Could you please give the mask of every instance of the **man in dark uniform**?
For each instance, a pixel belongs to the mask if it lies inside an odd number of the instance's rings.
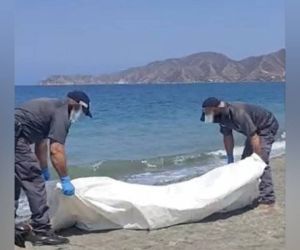
[[[246,136],[245,147],[242,156],[242,160],[254,153],[258,154],[268,165],[269,163],[269,158],[273,142],[275,141],[275,136],[279,127],[278,122],[273,114],[269,111],[261,107],[244,103],[227,103],[214,97],[210,97],[205,100],[202,105],[203,110],[201,120],[208,123],[218,123],[220,126],[220,131],[223,135],[223,139],[226,152],[227,153],[228,163],[232,163],[234,159],[233,155],[234,141],[232,130],[234,130]],[[263,175],[261,176],[261,180],[259,188],[260,190],[259,204],[272,205],[275,203],[275,197],[272,180],[271,169],[269,165],[265,169]]]
[[[35,99],[27,102],[15,109],[15,208],[17,211],[20,192],[22,188],[27,197],[32,215],[31,218],[31,226],[35,236],[34,244],[39,245],[53,245],[67,243],[68,240],[55,234],[51,229],[48,210],[45,183],[50,177],[50,173],[48,169],[48,148],[49,146],[50,158],[53,166],[59,175],[62,186],[62,191],[64,195],[69,196],[73,195],[75,190],[68,175],[64,144],[71,124],[78,120],[82,114],[91,117],[90,108],[90,99],[83,91],[73,91],[68,93],[66,98],[62,99],[55,99],[45,98]],[[31,149],[30,144],[35,144],[35,153]]]

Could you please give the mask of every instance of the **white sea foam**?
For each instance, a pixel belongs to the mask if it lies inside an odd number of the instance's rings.
[[[272,146],[271,158],[277,157],[283,155],[285,152],[286,142],[284,141],[276,141]],[[211,155],[222,157],[226,157],[226,151],[224,150],[215,150],[217,151],[213,151],[206,154]],[[237,157],[241,156],[243,152],[244,148],[244,146],[238,146],[234,148],[234,156]]]
[[[93,171],[97,171],[103,163],[105,161],[100,161],[92,165],[92,167]]]
[[[175,156],[173,161],[175,165],[183,164],[181,169],[175,169],[159,171],[149,172],[145,172],[137,174],[133,174],[128,176],[123,180],[130,182],[139,183],[152,185],[163,184],[180,181],[185,179],[193,177],[198,176],[211,169],[223,165],[226,161],[226,154],[225,150],[217,150],[212,152],[195,154]],[[271,154],[271,158],[277,157],[282,155],[285,153],[286,141],[276,141],[273,145]],[[18,214],[23,218],[27,218],[30,216],[30,212],[27,201],[26,197],[22,194],[19,203],[19,210]],[[211,159],[207,159],[209,163],[203,164],[199,163],[199,166],[187,167],[183,167],[186,160],[199,158],[199,161],[201,162],[202,157],[206,155],[212,158]],[[160,158],[153,161],[158,164],[150,163],[148,160],[141,161],[146,167],[151,168],[158,168],[159,164],[163,164],[162,158]],[[237,160],[240,157],[243,151],[243,146],[239,146],[234,148],[234,154]],[[102,162],[99,162],[93,166],[93,170],[96,170],[101,167]]]
[[[159,167],[155,164],[152,164],[150,163],[146,160],[142,160],[141,163],[145,165],[146,167],[151,168],[156,168]]]

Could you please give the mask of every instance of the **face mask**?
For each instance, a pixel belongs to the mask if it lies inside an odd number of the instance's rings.
[[[205,123],[213,123],[214,121],[214,116],[211,112],[211,114],[205,114],[205,120],[204,118]]]
[[[71,123],[75,123],[77,120],[78,122],[78,120],[82,114],[82,109],[81,106],[79,110],[76,110],[72,109],[70,115],[70,119]]]

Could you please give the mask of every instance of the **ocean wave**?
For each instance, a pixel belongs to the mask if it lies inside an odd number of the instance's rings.
[[[273,143],[272,147],[272,151],[270,157],[272,158],[277,157],[285,153],[286,142],[284,140],[280,140]],[[222,157],[226,157],[226,151],[224,150],[215,150],[217,151],[209,152],[208,155],[213,155]],[[234,148],[234,155],[235,157],[240,156],[243,152],[244,146],[239,146]]]
[[[185,154],[162,156],[147,159],[135,160],[118,160],[100,161],[86,165],[78,166],[74,166],[70,168],[71,177],[103,176],[107,176],[118,179],[125,179],[129,176],[141,175],[145,173],[149,173],[153,174],[159,172],[159,173],[167,171],[178,171],[186,168],[191,169],[195,167],[199,168],[210,168],[213,166],[218,166],[226,163],[226,151],[222,149],[213,151],[204,153],[205,152],[196,152]],[[273,144],[271,155],[271,158],[284,154],[285,150],[285,141],[280,139]],[[243,151],[244,146],[236,146],[234,149],[234,153],[235,159],[239,159]]]
[[[72,178],[94,176],[107,176],[132,183],[137,183],[149,185],[162,185],[187,180],[201,175],[214,168],[226,164],[226,154],[225,150],[215,150],[215,151],[204,153],[194,153],[160,157],[144,160],[134,160],[130,161],[126,160],[106,161],[100,161],[84,166],[72,167],[70,171]],[[30,211],[26,197],[22,193],[19,204],[18,220],[28,219],[30,215]],[[283,155],[285,152],[286,141],[282,140],[274,142],[272,149],[271,158],[277,157]],[[235,158],[238,159],[242,153],[243,149],[242,145],[234,148],[234,152]]]

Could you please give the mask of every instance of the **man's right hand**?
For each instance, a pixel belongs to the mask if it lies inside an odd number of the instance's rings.
[[[63,194],[67,196],[70,196],[74,195],[75,192],[75,188],[71,182],[71,178],[68,176],[64,176],[66,177],[61,177],[60,179],[61,181]]]
[[[44,167],[46,168],[42,168],[42,175],[45,181],[48,181],[50,178],[50,173],[48,167]]]
[[[234,162],[234,158],[233,154],[229,154],[228,156],[227,154],[227,160],[228,164],[233,163]]]
[[[224,135],[223,140],[225,149],[227,156],[227,163],[229,164],[234,162],[233,150],[234,148],[234,139],[232,133],[228,135]]]

